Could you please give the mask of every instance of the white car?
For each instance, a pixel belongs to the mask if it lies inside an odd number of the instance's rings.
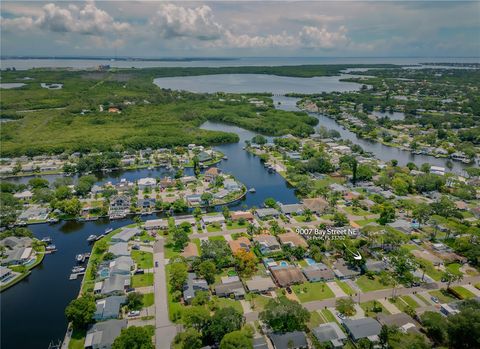
[[[130,311],[128,314],[129,317],[135,317],[140,315],[140,311],[136,310],[134,311]]]

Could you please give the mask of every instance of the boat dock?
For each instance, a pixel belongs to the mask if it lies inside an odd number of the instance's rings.
[[[79,276],[83,276],[85,273],[86,272],[81,272],[79,273],[74,273],[70,274],[69,280],[76,280]]]

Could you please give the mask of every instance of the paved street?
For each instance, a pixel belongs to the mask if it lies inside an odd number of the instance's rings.
[[[168,310],[167,289],[165,268],[164,249],[164,240],[161,236],[155,243],[154,248],[154,263],[158,263],[158,267],[154,267],[154,283],[155,305],[155,315],[156,313],[155,324],[156,329],[155,334],[156,349],[170,349],[170,345],[177,332],[176,326],[170,322],[169,317]]]

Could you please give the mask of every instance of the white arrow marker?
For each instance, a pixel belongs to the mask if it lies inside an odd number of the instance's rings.
[[[361,260],[362,258],[361,254],[358,252],[356,253],[352,252],[344,243],[345,248],[351,253],[352,253],[354,259],[357,260]]]

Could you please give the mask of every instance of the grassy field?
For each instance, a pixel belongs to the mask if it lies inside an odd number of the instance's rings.
[[[348,295],[353,295],[355,292],[346,282],[338,280],[336,280],[337,285]]]
[[[291,286],[298,298],[302,303],[307,302],[332,298],[335,296],[328,286],[324,283],[303,283],[305,284]]]
[[[374,317],[377,314],[381,313],[386,315],[390,314],[380,302],[376,301],[370,301],[359,304],[361,305],[359,306],[365,311],[365,315],[370,317]],[[375,312],[373,311],[374,307],[380,309],[381,307],[381,312]]]
[[[263,310],[265,306],[271,298],[261,295],[252,295],[251,300],[252,307],[255,311],[259,311]]]
[[[364,275],[361,276],[356,279],[356,283],[363,292],[367,292],[384,289],[391,288],[391,286],[382,284],[376,276],[373,280]]]
[[[441,304],[442,303],[449,303],[458,300],[458,299],[445,290],[436,290],[434,291],[430,291],[429,293],[430,295],[438,298]]]
[[[215,232],[219,232],[223,229],[221,227],[210,224],[206,226],[206,228],[207,232],[211,232],[209,233]]]
[[[226,239],[222,236],[211,236],[207,238],[209,239],[207,240],[216,241],[223,241]]]
[[[461,286],[454,286],[450,288],[459,294],[462,299],[468,299],[473,298],[476,296],[471,291]]]
[[[311,313],[310,311],[310,321],[309,321],[307,326],[311,329],[312,329],[323,323],[325,323],[324,320],[320,314],[316,311],[312,311]]]
[[[131,253],[132,258],[140,269],[148,269],[153,268],[153,253],[149,252],[134,250]]]
[[[154,303],[154,293],[143,294],[143,306],[146,307],[152,306]]]
[[[133,275],[131,279],[132,285],[133,288],[140,287],[153,286],[153,283],[154,277],[153,273],[147,273],[143,274]]]
[[[229,298],[219,298],[219,297],[215,299],[215,302],[219,308],[233,307],[235,309],[239,312],[243,314],[243,310],[242,306],[240,302]]]

